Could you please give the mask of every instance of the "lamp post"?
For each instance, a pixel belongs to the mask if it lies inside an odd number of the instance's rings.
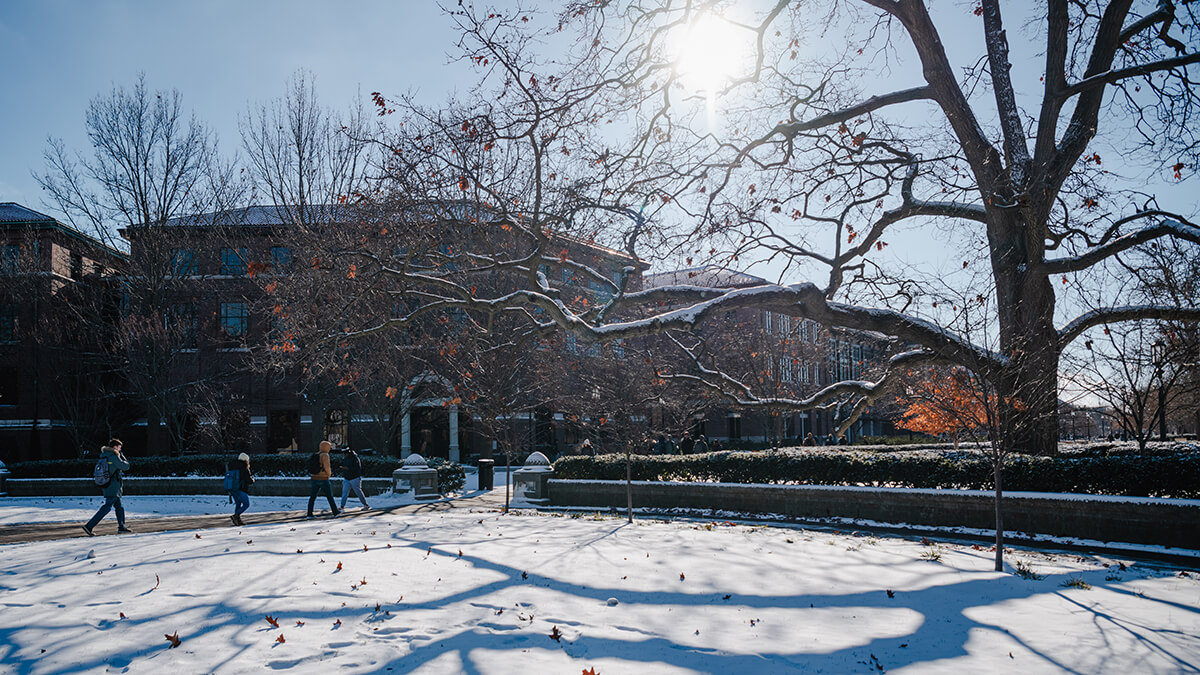
[[[1166,353],[1166,344],[1160,339],[1154,342],[1151,347],[1152,360],[1155,366],[1155,372],[1159,380],[1158,397],[1159,429],[1159,441],[1166,441],[1166,394],[1163,369]]]

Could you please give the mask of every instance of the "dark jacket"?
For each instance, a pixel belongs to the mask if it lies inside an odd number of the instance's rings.
[[[254,482],[254,478],[247,463],[235,461],[230,467],[230,470],[234,470],[238,471],[238,479],[236,489],[240,491],[248,493],[250,485]]]
[[[362,477],[362,470],[361,459],[357,453],[353,451],[347,451],[343,459],[340,472],[344,478],[351,480]]]
[[[130,469],[130,463],[112,449],[106,446],[101,453],[101,458],[106,459],[109,463],[112,477],[110,481],[103,489],[103,496],[107,498],[118,497],[122,496],[123,472]]]

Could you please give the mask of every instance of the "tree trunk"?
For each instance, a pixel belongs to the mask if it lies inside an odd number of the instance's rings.
[[[1045,275],[1030,271],[1040,260],[1042,247],[1041,234],[1045,228],[1029,226],[1020,217],[1003,214],[988,227],[996,291],[1001,351],[1010,361],[999,374],[993,374],[998,391],[1001,428],[1011,430],[1015,434],[1012,445],[1021,450],[1042,455],[1054,455],[1057,450],[1057,375],[1060,353],[1057,330],[1054,325],[1055,293],[1052,283]]]

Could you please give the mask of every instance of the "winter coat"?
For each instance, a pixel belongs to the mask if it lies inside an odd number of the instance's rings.
[[[315,474],[311,474],[311,480],[329,480],[332,474],[329,454],[327,450],[323,449],[318,453],[321,467],[321,471]]]
[[[343,460],[341,468],[341,475],[345,478],[351,480],[362,477],[362,470],[361,459],[354,451],[348,451]]]
[[[230,469],[238,471],[237,490],[248,493],[250,485],[255,481],[247,463],[239,462],[235,462]]]
[[[130,468],[130,463],[111,448],[105,447],[101,454],[101,458],[106,459],[109,464],[112,477],[110,481],[103,489],[103,496],[107,498],[120,497],[122,493],[123,472]]]

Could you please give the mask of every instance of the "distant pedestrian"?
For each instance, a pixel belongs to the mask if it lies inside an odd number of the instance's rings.
[[[842,446],[848,445],[848,441],[847,436],[843,434],[838,436],[837,441],[837,445]]]
[[[695,454],[700,454],[709,452],[709,447],[705,436],[701,433],[697,438],[693,446],[692,451]]]
[[[686,432],[681,439],[679,445],[680,454],[685,455],[691,454],[693,452],[695,444],[694,440]]]
[[[825,438],[825,446],[833,446],[836,444],[836,440],[833,434],[829,433]]]
[[[240,515],[248,509],[250,502],[248,492],[250,484],[255,481],[250,469],[249,456],[244,452],[239,454],[235,461],[230,465],[229,470],[236,471],[237,475],[230,493],[235,503],[235,511],[231,518],[234,525],[239,526],[245,525]]]
[[[340,509],[344,511],[351,489],[356,494],[364,509],[370,509],[361,485],[362,477],[362,466],[360,456],[352,449],[347,448],[340,470],[342,477],[342,492]]]
[[[710,450],[713,452],[719,452],[723,450],[723,445],[719,439],[714,439],[711,444]]]
[[[122,494],[123,472],[130,468],[130,462],[123,456],[122,443],[119,439],[111,439],[101,450],[100,461],[106,464],[109,481],[101,487],[105,502],[88,522],[82,528],[88,536],[95,536],[93,531],[96,526],[110,510],[115,510],[118,527],[117,532],[120,534],[132,532],[125,524],[125,511],[121,500]]]
[[[323,494],[327,499],[333,517],[340,515],[340,511],[336,505],[333,497],[330,480],[331,472],[329,453],[332,446],[329,441],[322,441],[319,446],[319,451],[310,457],[308,469],[310,476],[310,494],[307,506],[307,518],[314,518],[313,510],[315,501],[318,494]]]
[[[816,438],[814,436],[811,432],[808,432],[803,441],[803,446],[816,446],[817,444]]]
[[[668,442],[666,436],[660,433],[656,438],[653,447],[653,454],[658,455],[663,455],[668,454]]]

